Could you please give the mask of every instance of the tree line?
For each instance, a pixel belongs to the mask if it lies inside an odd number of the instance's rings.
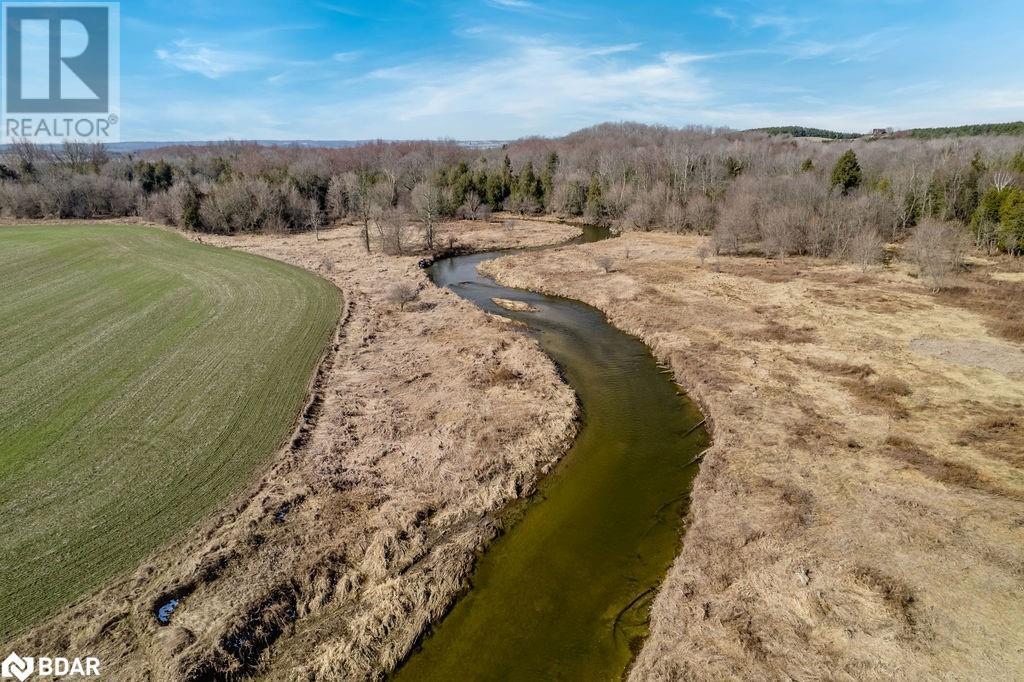
[[[471,149],[452,142],[376,142],[344,149],[315,149],[234,142],[198,147],[173,147],[115,156],[101,147],[72,144],[50,150],[25,143],[11,145],[0,164],[0,211],[12,218],[78,218],[136,216],[206,232],[313,231],[340,219],[360,225],[364,244],[402,253],[410,249],[408,228],[414,223],[432,250],[436,224],[452,218],[480,220],[501,209],[524,215],[550,214],[624,230],[661,230],[710,234],[719,253],[761,252],[779,257],[802,254],[865,261],[880,258],[883,244],[907,239],[916,227],[928,221],[954,227],[940,232],[972,240],[979,248],[1018,254],[1024,249],[1024,140],[1010,135],[948,139],[813,140],[705,127],[673,128],[632,124],[603,124],[559,138],[525,138],[494,149]]]

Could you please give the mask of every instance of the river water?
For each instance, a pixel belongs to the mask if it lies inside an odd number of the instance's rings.
[[[526,323],[578,396],[582,409],[582,427],[572,448],[538,487],[538,493],[506,515],[506,530],[478,559],[468,591],[396,673],[399,680],[620,680],[645,636],[651,600],[680,547],[683,520],[699,456],[710,444],[699,409],[687,399],[641,341],[614,328],[601,312],[580,302],[504,287],[477,272],[479,263],[514,251],[501,251],[449,258],[434,264],[431,279],[488,311]],[[512,312],[493,304],[492,297],[528,302],[537,312]],[[576,243],[607,238],[607,231],[588,229]]]

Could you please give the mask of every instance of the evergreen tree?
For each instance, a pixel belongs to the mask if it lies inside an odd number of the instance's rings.
[[[543,204],[546,208],[550,208],[553,201],[554,193],[554,178],[557,171],[559,160],[557,153],[553,151],[549,155],[547,163],[541,175],[541,183],[543,195],[542,200]]]
[[[1006,189],[1000,208],[999,246],[1005,251],[1012,253],[1019,253],[1024,251],[1024,190],[1014,187]]]
[[[199,230],[202,225],[202,220],[200,214],[200,207],[202,200],[202,194],[193,182],[188,181],[181,196],[181,226],[191,230]]]
[[[494,210],[500,210],[507,195],[505,188],[506,187],[503,174],[499,171],[495,170],[488,175],[485,190],[483,196],[490,207]]]
[[[1012,170],[1018,173],[1024,173],[1024,150],[1019,150],[1012,158],[1010,162],[1010,166]]]
[[[729,155],[723,162],[727,176],[731,178],[735,178],[742,174],[744,167],[743,163],[739,160]]]
[[[593,174],[586,193],[586,202],[585,211],[588,217],[593,220],[600,220],[603,216],[604,210],[602,194],[602,188],[597,174]]]
[[[833,169],[831,177],[831,188],[839,187],[844,195],[859,186],[862,180],[862,171],[854,151],[851,149],[843,153],[837,161]]]
[[[503,161],[502,173],[501,174],[503,199],[509,196],[512,191],[513,179],[513,170],[510,158],[506,154]]]
[[[574,180],[568,184],[565,199],[565,205],[560,208],[571,216],[581,216],[584,212],[587,201],[587,189],[580,181]]]
[[[1000,222],[1000,210],[1002,202],[1007,194],[1007,190],[1001,191],[992,186],[982,197],[971,221],[971,225],[975,226],[983,222],[996,223]]]
[[[543,188],[540,180],[535,173],[532,162],[528,162],[521,171],[517,180],[515,193],[524,198],[535,200],[539,206],[543,199]]]

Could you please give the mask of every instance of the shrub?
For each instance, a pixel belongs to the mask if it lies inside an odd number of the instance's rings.
[[[915,230],[907,246],[907,254],[910,260],[917,265],[921,276],[927,279],[931,285],[933,291],[938,291],[948,286],[951,279],[961,267],[966,249],[966,239],[962,228],[959,224],[929,219],[925,219]]]
[[[600,256],[595,259],[595,264],[606,274],[613,272],[615,267],[614,260],[610,256],[604,255],[605,256]]]
[[[860,267],[865,272],[872,266],[882,261],[884,254],[884,243],[874,227],[865,227],[858,232],[851,241],[846,256],[847,261]]]
[[[45,192],[41,185],[33,183],[23,185],[16,182],[2,182],[0,186],[0,210],[5,215],[15,218],[22,218],[35,219],[44,217],[46,201]]]
[[[310,229],[310,202],[316,203],[316,199],[304,197],[295,186],[274,185],[262,178],[247,178],[234,179],[222,184],[213,186],[199,204],[200,225],[204,231],[229,234],[266,231],[272,232],[303,231]]]
[[[416,300],[419,295],[419,288],[409,283],[401,282],[395,284],[388,290],[386,298],[391,304],[398,305],[403,312],[406,305]]]

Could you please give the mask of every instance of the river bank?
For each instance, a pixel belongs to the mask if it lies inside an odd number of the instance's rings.
[[[712,422],[715,444],[703,459],[682,551],[654,603],[651,634],[632,670],[633,680],[672,679],[877,677],[1007,679],[1020,674],[1024,645],[1024,559],[1024,478],[1022,474],[1024,378],[1013,369],[1024,355],[1020,345],[995,335],[1000,323],[982,308],[971,310],[967,294],[956,301],[934,296],[903,267],[869,272],[802,259],[713,258],[702,263],[700,237],[630,233],[617,240],[489,262],[482,269],[503,284],[579,299],[604,311],[615,325],[642,338],[671,369]]]
[[[505,252],[489,252],[443,259],[430,268],[431,279],[489,312],[510,317],[524,326],[553,360],[577,396],[581,409],[580,430],[569,452],[539,484],[536,496],[507,510],[506,532],[480,557],[471,576],[472,586],[398,671],[395,680],[428,681],[514,679],[620,680],[647,635],[651,600],[676,555],[693,478],[708,439],[698,407],[686,398],[643,343],[613,327],[599,310],[573,300],[503,287],[479,273],[480,264]],[[609,239],[609,231],[589,226],[573,245]]]
[[[507,502],[531,492],[539,476],[564,453],[576,432],[576,398],[535,343],[512,325],[429,283],[416,255],[398,257],[364,253],[357,225],[324,230],[320,242],[311,235],[217,237],[190,235],[206,244],[244,250],[304,267],[332,280],[345,293],[346,309],[332,364],[320,382],[317,412],[244,493],[172,546],[148,558],[140,568],[11,643],[16,650],[95,655],[103,662],[104,673],[122,679],[176,680],[249,675],[292,679],[377,677],[403,658],[427,623],[444,613],[463,582],[474,556],[496,533],[495,515]],[[446,227],[463,247],[530,246],[566,241],[579,234],[579,229],[546,222],[517,221]],[[416,291],[414,300],[397,303],[391,292],[399,284]]]

